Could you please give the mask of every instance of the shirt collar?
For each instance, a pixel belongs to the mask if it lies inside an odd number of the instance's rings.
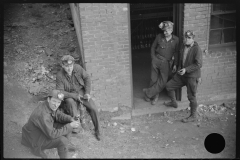
[[[177,39],[176,38],[172,33],[172,36],[170,40],[169,41]],[[164,34],[163,35],[163,39],[166,40],[166,38]]]

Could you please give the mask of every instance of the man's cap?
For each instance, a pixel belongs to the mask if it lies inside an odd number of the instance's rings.
[[[173,29],[173,25],[175,24],[170,21],[164,21],[160,23],[159,28],[163,30],[169,29]]]
[[[187,30],[184,35],[185,35],[185,37],[192,38],[196,37],[195,36],[193,32],[194,31],[188,30]]]
[[[60,99],[59,100],[63,101],[64,98],[64,94],[59,90],[53,90],[49,93],[48,97],[52,97],[56,99]]]
[[[61,59],[62,65],[70,65],[74,63],[75,59],[70,55],[64,55]]]

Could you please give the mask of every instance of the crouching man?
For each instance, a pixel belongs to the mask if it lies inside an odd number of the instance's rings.
[[[32,113],[27,123],[23,126],[22,131],[22,139],[21,143],[26,146],[29,147],[34,155],[44,158],[47,158],[47,156],[44,152],[45,149],[57,148],[59,157],[62,158],[70,158],[69,151],[75,151],[76,149],[69,140],[73,128],[77,128],[80,124],[79,122],[74,120],[71,116],[65,114],[58,110],[57,110],[62,101],[65,95],[58,90],[54,90],[49,93],[47,100],[39,104]]]
[[[176,64],[178,69],[178,71],[170,81],[168,81],[166,85],[166,89],[171,100],[170,102],[164,104],[167,106],[170,106],[176,108],[178,107],[175,96],[175,89],[185,86],[187,87],[187,95],[188,99],[190,102],[191,113],[189,117],[182,119],[182,122],[191,122],[197,120],[197,102],[196,95],[198,84],[199,83],[200,83],[201,78],[202,57],[202,53],[201,49],[198,44],[194,39],[195,35],[192,31],[189,30],[185,32],[185,41],[182,45],[180,51],[180,59],[176,61],[180,63],[181,64]]]

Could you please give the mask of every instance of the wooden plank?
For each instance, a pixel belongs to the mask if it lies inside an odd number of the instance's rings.
[[[82,32],[81,28],[80,13],[79,7],[76,3],[74,4],[75,3],[70,3],[70,7],[72,15],[72,20],[73,18],[74,25],[76,32],[78,40],[78,42],[80,50],[80,55],[82,62],[82,67],[86,70],[85,60],[83,47]]]

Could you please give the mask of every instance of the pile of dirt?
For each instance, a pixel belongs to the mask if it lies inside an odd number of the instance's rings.
[[[60,59],[63,55],[70,54],[78,60],[80,60],[77,38],[72,18],[69,4],[65,3],[58,3],[54,4],[48,3],[38,3],[30,4],[32,3],[20,4],[12,4],[4,3],[4,61],[5,67],[13,64],[13,70],[9,73],[5,73],[5,75],[17,80],[21,86],[33,95],[44,95],[51,89],[55,87],[56,74],[60,67]]]

